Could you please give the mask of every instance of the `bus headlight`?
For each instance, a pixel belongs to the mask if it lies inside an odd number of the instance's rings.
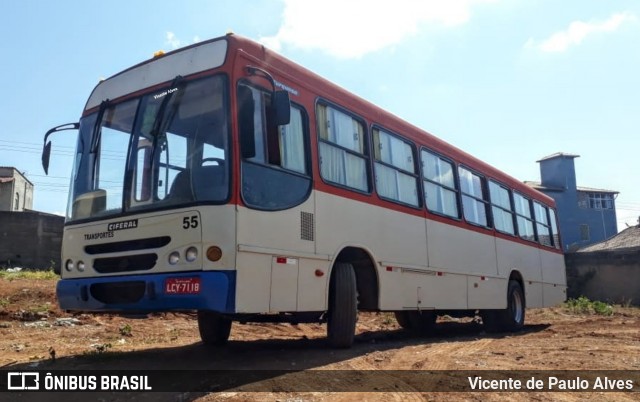
[[[180,260],[180,256],[179,252],[175,251],[171,253],[168,258],[168,261],[170,265],[174,265],[177,264]]]
[[[77,264],[77,267],[78,271],[83,272],[85,269],[85,263],[83,261],[79,261]]]
[[[69,259],[65,262],[65,269],[70,272],[71,271],[73,270],[74,266],[73,260]]]
[[[193,262],[197,259],[198,255],[198,251],[196,247],[190,247],[186,250],[185,257],[188,262]]]

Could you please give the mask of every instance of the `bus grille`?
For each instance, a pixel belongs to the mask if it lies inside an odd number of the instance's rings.
[[[124,241],[91,245],[85,246],[85,252],[92,255],[97,254],[110,253],[126,251],[142,250],[146,249],[163,247],[170,243],[172,237],[166,236],[160,236],[162,237],[157,237]]]
[[[148,270],[152,269],[156,264],[158,256],[154,253],[150,254],[146,254],[94,259],[93,268],[100,273],[113,273],[133,271]]]

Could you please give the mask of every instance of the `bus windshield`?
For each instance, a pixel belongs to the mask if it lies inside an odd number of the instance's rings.
[[[136,211],[171,208],[198,203],[225,203],[229,197],[230,170],[229,161],[229,130],[227,81],[224,76],[216,75],[189,81],[177,76],[172,84],[141,96],[116,103],[104,102],[97,111],[82,118],[71,183],[67,214],[67,221],[98,219]]]

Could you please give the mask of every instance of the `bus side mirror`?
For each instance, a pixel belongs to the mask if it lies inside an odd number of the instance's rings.
[[[43,168],[46,174],[48,175],[48,171],[50,159],[51,151],[51,141],[47,141],[48,137],[53,133],[60,131],[69,130],[78,130],[80,125],[77,123],[67,123],[53,128],[49,130],[45,133],[43,150],[41,159]]]
[[[49,142],[47,142],[43,149],[42,158],[42,164],[45,174],[48,175],[48,170],[50,161],[51,151],[51,147],[52,145],[50,140]]]
[[[288,91],[280,90],[282,91],[274,91],[272,95],[272,104],[274,116],[274,123],[279,126],[286,125],[290,124],[290,100]]]

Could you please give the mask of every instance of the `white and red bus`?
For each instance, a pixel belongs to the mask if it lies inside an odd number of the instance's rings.
[[[154,57],[99,83],[90,95],[79,122],[50,129],[45,138],[43,165],[48,171],[51,133],[66,129],[79,129],[63,241],[63,266],[56,292],[62,309],[130,313],[196,309],[203,342],[222,345],[229,337],[232,321],[326,322],[330,345],[349,348],[353,341],[358,311],[394,311],[401,327],[418,332],[430,330],[438,314],[481,315],[489,329],[516,330],[523,326],[526,307],[552,306],[566,299],[565,269],[553,200],[481,161],[335,85],[251,40],[231,34]]]

